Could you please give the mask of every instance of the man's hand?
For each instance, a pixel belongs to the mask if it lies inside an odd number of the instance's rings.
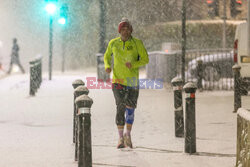
[[[111,71],[111,68],[106,68],[105,72],[106,71],[108,73],[112,72]]]
[[[127,68],[131,69],[132,68],[132,64],[130,62],[126,62],[126,64],[125,64]]]

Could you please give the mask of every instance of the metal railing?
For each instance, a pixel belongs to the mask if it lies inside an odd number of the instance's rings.
[[[250,113],[248,110],[241,108],[240,108],[237,113],[237,148],[236,163],[236,167],[249,167],[250,165]]]
[[[38,87],[39,89],[42,81],[42,57],[40,57],[34,60],[29,62],[30,66],[30,88],[29,92],[30,96],[34,96],[37,91]]]
[[[187,50],[185,57],[185,82],[191,81],[197,83],[199,74],[201,78],[200,82],[202,89],[209,90],[232,90],[234,82],[233,81],[233,76],[232,67],[234,63],[233,60],[233,54],[232,49],[204,49],[200,50]],[[181,51],[176,51],[168,53],[161,51],[155,52],[149,52],[149,57],[150,61],[146,68],[147,77],[150,79],[161,78],[166,82],[170,83],[171,79],[172,79],[176,76],[181,76],[181,65],[182,67],[181,58]],[[199,60],[202,64],[199,70],[198,64]]]

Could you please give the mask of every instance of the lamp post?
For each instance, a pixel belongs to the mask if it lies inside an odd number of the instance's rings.
[[[50,16],[49,29],[49,80],[53,79],[52,78],[52,62],[53,46],[53,18],[54,17]]]
[[[66,42],[65,37],[66,39],[66,31],[67,25],[64,24],[67,24],[68,20],[68,5],[66,3],[62,5],[60,9],[60,18],[58,19],[58,23],[62,25],[63,26],[62,29],[62,67],[61,69],[63,73],[65,70],[65,54]]]
[[[105,2],[103,0],[99,0],[100,10],[100,33],[99,48],[99,53],[104,53],[105,51],[105,44],[106,28],[106,22],[105,24],[106,16],[106,9]]]
[[[250,25],[250,19],[249,21],[250,17],[250,0],[248,0],[247,3],[248,7],[247,18],[247,49],[248,47],[247,52],[247,56],[250,56],[250,47],[249,49],[250,45],[250,29],[249,31]]]
[[[182,63],[181,70],[181,74],[183,82],[184,84],[185,82],[185,62],[186,46],[186,0],[182,0],[182,41],[181,39],[182,50],[181,63],[182,61],[181,65]]]
[[[222,48],[225,49],[226,47],[226,18],[227,20],[226,11],[226,0],[223,0],[223,27],[222,42]]]
[[[57,8],[56,4],[58,0],[45,0],[46,4],[45,9],[49,15],[50,16],[49,23],[49,80],[53,79],[52,78],[52,63],[53,47],[53,16],[56,12]]]

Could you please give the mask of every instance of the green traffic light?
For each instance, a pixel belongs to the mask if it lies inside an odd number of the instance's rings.
[[[68,8],[67,4],[63,4],[60,9],[60,17],[58,21],[59,24],[64,25],[66,24],[68,16]]]
[[[56,5],[53,3],[50,3],[46,4],[46,5],[45,9],[49,15],[51,15],[55,14],[55,13],[57,9]]]
[[[58,20],[59,24],[63,25],[66,24],[66,19],[65,18],[61,18]]]

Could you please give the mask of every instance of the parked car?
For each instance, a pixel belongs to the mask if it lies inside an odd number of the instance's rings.
[[[242,86],[243,90],[250,90],[250,54],[249,56],[247,52],[248,52],[247,47],[248,49],[247,42],[248,38],[247,29],[247,22],[246,22],[239,24],[236,29],[235,35],[234,46],[234,62],[240,66],[241,68],[240,73],[243,80]],[[243,95],[247,95],[247,91],[244,92]]]
[[[188,68],[186,74],[186,80],[196,80],[197,78],[198,71],[197,70],[198,65],[198,61],[202,61],[202,78],[206,81],[218,81],[222,78],[232,78],[233,76],[232,67],[234,63],[233,60],[233,52],[231,51],[232,52],[224,53],[210,54],[201,56],[191,60],[191,61],[188,62]]]
[[[234,62],[241,66],[241,70],[240,72],[242,77],[245,78],[250,78],[250,57],[247,52],[247,47],[248,49],[247,42],[247,23],[245,22],[240,24],[239,24],[236,29],[234,44]]]

